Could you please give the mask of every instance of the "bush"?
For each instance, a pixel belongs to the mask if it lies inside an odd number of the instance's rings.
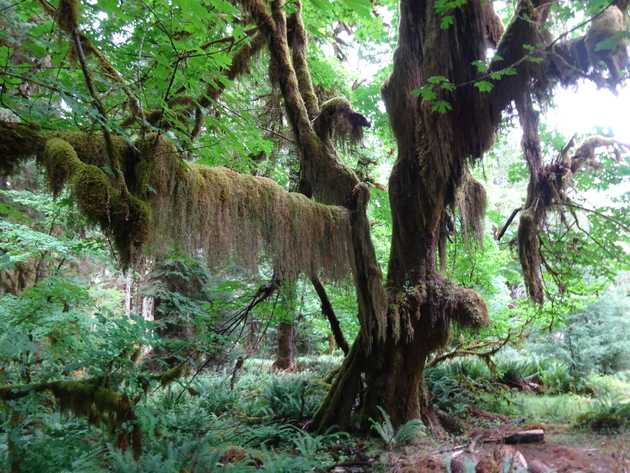
[[[561,361],[568,366],[572,375],[576,380],[592,373],[611,374],[630,369],[630,317],[626,317],[630,310],[630,295],[626,286],[620,285],[609,290],[597,301],[587,308],[568,317],[565,328],[548,336],[544,341],[530,344],[531,348],[538,354]]]
[[[540,379],[546,392],[554,394],[558,394],[570,392],[572,389],[573,383],[573,379],[570,373],[569,367],[564,363],[554,360],[545,360],[540,363],[539,372]]]
[[[630,399],[624,399],[605,397],[594,402],[590,410],[577,418],[577,426],[600,432],[612,432],[630,428]]]

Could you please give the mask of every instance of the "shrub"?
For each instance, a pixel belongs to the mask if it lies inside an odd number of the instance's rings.
[[[577,418],[577,426],[601,432],[617,431],[630,428],[630,399],[623,400],[618,398],[603,397],[594,402],[590,410]]]

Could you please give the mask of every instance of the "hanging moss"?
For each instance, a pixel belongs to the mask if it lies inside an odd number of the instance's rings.
[[[15,173],[20,162],[37,154],[43,146],[44,142],[37,127],[18,123],[14,123],[0,122],[0,176],[8,176]]]
[[[320,204],[299,193],[288,193],[272,180],[240,174],[225,168],[213,168],[185,163],[174,145],[162,136],[152,135],[132,147],[120,138],[114,138],[114,146],[121,157],[125,180],[121,183],[107,172],[109,164],[104,141],[100,135],[60,132],[47,137],[41,133],[29,134],[27,127],[9,127],[2,125],[8,139],[0,140],[0,144],[12,157],[38,153],[38,160],[45,168],[50,189],[57,196],[66,185],[70,189],[79,207],[89,220],[100,225],[101,229],[112,237],[123,267],[127,267],[146,248],[160,251],[174,245],[186,250],[189,254],[205,256],[210,267],[220,268],[231,262],[247,270],[256,271],[262,259],[270,261],[278,273],[290,278],[298,274],[319,275],[327,279],[342,279],[351,274],[352,242],[349,210],[342,207]]]
[[[334,140],[341,144],[346,142],[355,143],[361,140],[363,133],[363,129],[371,125],[363,115],[353,110],[349,101],[342,97],[335,97],[323,103],[318,116],[314,120],[313,125],[318,136],[323,140],[330,139]]]
[[[255,272],[263,257],[270,260],[276,271],[289,277],[302,273],[312,275],[319,274],[331,279],[341,279],[350,274],[351,243],[349,213],[344,208],[319,204],[298,193],[288,193],[270,179],[239,174],[226,168],[189,165],[182,162],[174,146],[164,138],[148,137],[146,142],[137,145],[142,157],[136,168],[139,188],[145,190],[153,218],[149,241],[154,249],[163,249],[174,243],[191,254],[203,254],[211,267],[222,268],[228,261]]]
[[[456,193],[454,202],[459,212],[461,220],[464,238],[467,240],[474,239],[481,243],[483,242],[483,237],[485,213],[487,202],[487,197],[485,189],[481,183],[465,172],[463,177],[463,181]]]

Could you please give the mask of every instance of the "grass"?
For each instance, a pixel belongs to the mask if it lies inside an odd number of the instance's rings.
[[[490,394],[484,395],[484,404],[488,410],[502,414],[521,418],[526,422],[545,422],[573,424],[579,416],[588,412],[593,404],[593,400],[585,396],[574,394],[566,394],[552,395],[544,394],[538,395],[531,393],[514,392],[504,398],[497,398]]]

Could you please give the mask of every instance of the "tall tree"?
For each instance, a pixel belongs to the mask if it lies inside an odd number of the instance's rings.
[[[478,233],[486,200],[482,186],[471,177],[468,168],[490,148],[505,111],[515,103],[525,130],[524,149],[531,173],[530,195],[519,232],[521,259],[531,297],[540,302],[538,231],[546,209],[559,198],[553,194],[543,206],[531,207],[550,186],[542,186],[535,104],[546,102],[555,83],[571,84],[584,76],[614,89],[628,63],[625,43],[620,34],[626,27],[627,0],[615,0],[595,17],[614,17],[603,32],[593,28],[583,37],[551,36],[548,25],[552,3],[535,0],[520,0],[505,33],[489,2],[470,0],[456,6],[444,1],[401,0],[398,46],[394,55],[393,71],[382,91],[399,152],[388,186],[394,227],[387,276],[384,280],[374,252],[366,210],[370,188],[338,158],[335,144],[341,139],[356,139],[370,123],[344,98],[334,98],[320,104],[313,87],[306,51],[307,41],[300,2],[241,0],[242,21],[254,23],[244,36],[244,44],[221,73],[230,80],[247,70],[251,57],[266,45],[272,80],[278,84],[300,161],[300,193],[288,193],[270,180],[239,174],[231,170],[181,163],[185,154],[164,135],[167,128],[186,131],[191,142],[203,131],[203,111],[213,105],[226,87],[217,80],[195,100],[169,85],[160,109],[150,114],[123,77],[82,31],[77,1],[61,0],[57,8],[41,1],[68,39],[81,70],[100,132],[42,131],[24,123],[0,123],[1,170],[9,173],[21,159],[36,155],[46,169],[51,190],[57,193],[67,184],[81,209],[113,239],[123,265],[133,264],[142,252],[175,243],[192,254],[203,254],[214,267],[229,261],[253,269],[264,254],[278,275],[289,280],[302,272],[313,278],[339,279],[351,274],[356,290],[360,331],[315,419],[315,427],[364,425],[383,408],[395,424],[419,417],[440,428],[424,388],[423,372],[428,356],[447,342],[451,323],[478,328],[488,322],[487,306],[476,292],[448,281],[439,271],[439,252],[445,248],[449,215],[457,207],[467,233]],[[138,132],[131,142],[118,136],[93,80],[97,73],[122,89]],[[559,163],[571,170],[581,159],[566,159]],[[487,46],[497,46],[492,62],[486,61]],[[179,52],[172,73],[189,57]],[[602,41],[614,42],[606,50],[594,46]],[[193,118],[187,129],[180,126],[186,115]],[[534,212],[534,224],[527,226],[527,218]],[[169,106],[178,113],[163,113]]]

